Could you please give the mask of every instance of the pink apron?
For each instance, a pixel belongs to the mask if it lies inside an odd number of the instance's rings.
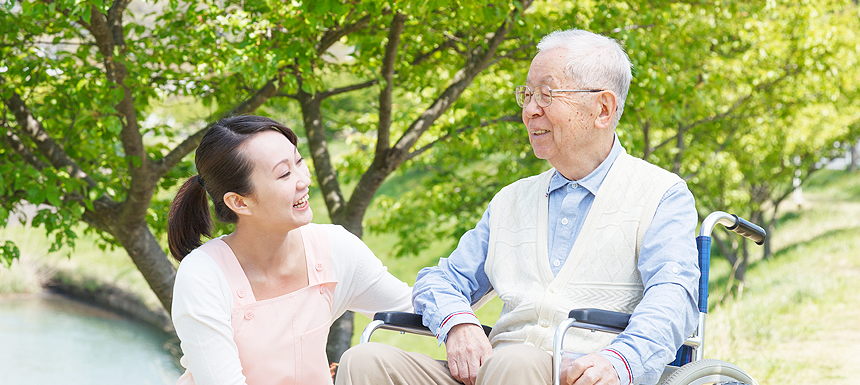
[[[256,302],[249,282],[235,256],[227,244],[217,238],[200,247],[217,262],[226,275],[233,297],[232,325],[240,359],[247,384],[308,385],[332,384],[325,348],[331,320],[332,299],[335,286],[331,263],[331,255],[327,230],[322,226],[307,225],[300,228],[305,248],[309,286],[285,295]],[[190,372],[186,371],[177,384],[194,384]]]

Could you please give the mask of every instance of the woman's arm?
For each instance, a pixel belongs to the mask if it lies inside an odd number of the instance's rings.
[[[174,288],[172,311],[173,321],[184,355],[180,361],[192,375],[196,385],[212,385],[217,384],[244,385],[246,382],[238,354],[238,349],[233,339],[233,330],[231,325],[232,301],[230,289],[225,276],[216,262],[204,252],[196,250],[184,258],[177,272]]]
[[[335,289],[332,313],[333,318],[337,318],[347,310],[355,311],[372,318],[374,313],[382,311],[413,311],[411,300],[411,289],[408,285],[389,273],[387,269],[366,245],[358,238],[340,226],[329,226],[329,233],[333,265],[338,284]]]

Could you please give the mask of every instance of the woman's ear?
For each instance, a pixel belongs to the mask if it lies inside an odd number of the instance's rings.
[[[251,215],[251,207],[253,206],[253,202],[250,198],[242,196],[234,192],[229,192],[224,195],[223,200],[226,206],[235,213],[240,216],[245,215]]]
[[[607,90],[599,94],[597,102],[599,109],[598,115],[594,126],[600,129],[605,128],[615,129],[611,127],[614,117],[617,112],[617,98],[614,92]]]

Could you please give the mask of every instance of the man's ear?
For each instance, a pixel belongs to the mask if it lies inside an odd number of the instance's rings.
[[[226,206],[239,216],[244,215],[250,215],[251,211],[250,209],[253,204],[252,200],[250,198],[244,197],[234,192],[229,192],[224,195],[223,200]]]
[[[598,96],[597,102],[599,110],[597,118],[595,121],[595,127],[599,129],[608,128],[614,128],[611,126],[614,119],[614,116],[617,112],[617,97],[614,92],[608,90],[601,92]]]

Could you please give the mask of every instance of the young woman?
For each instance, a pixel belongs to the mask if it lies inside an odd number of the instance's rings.
[[[310,171],[296,148],[297,137],[290,129],[268,118],[255,116],[242,116],[222,120],[208,130],[197,149],[195,162],[199,174],[184,182],[171,206],[168,221],[168,238],[171,254],[181,262],[176,275],[172,311],[173,320],[184,354],[180,362],[186,369],[178,384],[332,384],[325,350],[328,332],[332,321],[349,309],[367,314],[389,310],[411,311],[411,289],[389,273],[362,241],[339,226],[311,224],[312,212],[308,202]],[[207,195],[212,198],[216,218],[237,225],[231,234],[201,244],[201,235],[210,235],[212,224]]]

